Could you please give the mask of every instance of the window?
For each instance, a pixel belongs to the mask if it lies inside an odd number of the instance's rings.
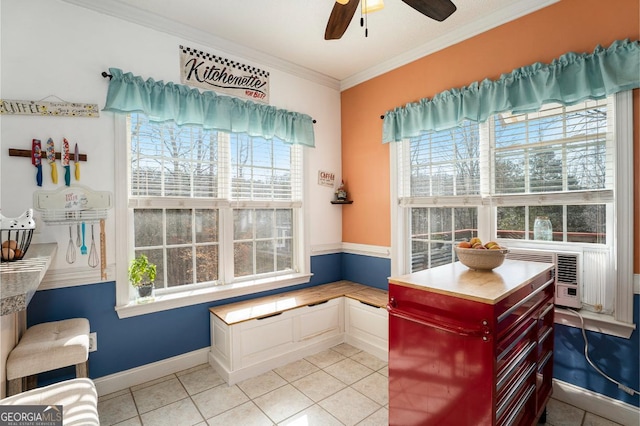
[[[245,134],[205,130],[200,127],[151,122],[143,114],[131,114],[120,123],[127,138],[126,149],[116,154],[126,162],[126,176],[119,188],[119,199],[126,203],[126,214],[122,216],[129,230],[126,245],[118,254],[125,265],[135,255],[144,254],[157,265],[156,295],[168,299],[196,293],[209,294],[204,299],[211,300],[308,281],[309,262],[305,255],[304,231],[300,228],[302,211],[302,146],[285,143],[275,138],[270,140]],[[132,298],[128,284],[118,287],[118,305],[127,305]],[[118,279],[126,281],[126,271],[118,270]]]
[[[633,169],[629,161],[631,145],[629,95],[624,94],[597,101],[589,101],[569,106],[550,104],[533,113],[493,115],[486,123],[466,122],[454,129],[425,133],[392,146],[393,189],[398,202],[393,215],[401,226],[393,231],[394,252],[398,254],[393,273],[407,273],[456,261],[453,247],[458,241],[478,236],[484,241],[495,239],[510,248],[580,252],[584,266],[582,300],[585,308],[632,322],[628,311],[619,317],[617,298],[630,290],[632,254],[627,250],[629,229],[622,231],[617,219],[625,218],[627,224],[632,213],[628,206],[632,196],[621,183],[633,181]],[[535,240],[533,231],[536,217],[548,217],[552,224],[552,241]],[[616,117],[624,109],[624,120]]]
[[[547,105],[539,112],[527,114],[501,114],[490,118],[489,125],[492,130],[491,147],[494,153],[492,177],[495,183],[490,194],[496,197],[501,206],[497,208],[497,236],[508,239],[534,240],[533,227],[535,217],[548,217],[552,225],[552,241],[607,245],[607,209],[611,214],[613,207],[613,185],[615,149],[613,123],[615,119],[613,104],[613,99],[597,101],[590,101],[572,106]]]

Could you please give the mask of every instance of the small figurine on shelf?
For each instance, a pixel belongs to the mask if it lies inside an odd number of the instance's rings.
[[[336,195],[336,199],[339,201],[346,201],[347,199],[347,192],[344,186],[344,182],[342,180],[341,182],[335,193]]]

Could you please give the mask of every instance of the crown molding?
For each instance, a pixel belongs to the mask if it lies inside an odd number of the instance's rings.
[[[61,0],[67,3],[130,22],[139,25],[213,48],[217,51],[247,61],[252,61],[265,66],[269,66],[282,71],[336,90],[340,89],[340,82],[336,79],[315,71],[251,48],[232,42],[228,40],[157,15],[131,6],[116,0],[112,0],[107,2],[99,0]]]
[[[64,2],[88,9],[152,29],[208,46],[226,54],[265,65],[336,90],[342,91],[409,63],[496,27],[558,2],[560,0],[523,0],[515,1],[510,5],[470,24],[462,26],[453,31],[359,73],[346,78],[341,81],[310,69],[228,40],[134,7],[116,0],[106,2],[98,0],[63,0]]]
[[[354,75],[340,81],[340,92],[352,87],[361,83],[441,50],[516,19],[558,2],[560,0],[521,0],[514,2],[507,7],[496,11],[485,17],[467,25],[462,26],[453,31],[431,40],[420,46]]]

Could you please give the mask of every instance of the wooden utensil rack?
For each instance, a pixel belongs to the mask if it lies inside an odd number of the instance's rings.
[[[9,148],[9,156],[17,157],[21,157],[32,158],[32,150],[19,149]],[[87,154],[79,154],[79,161],[87,161]],[[61,152],[55,152],[55,158],[59,160],[61,159]],[[73,155],[74,155],[71,151],[69,154],[71,162],[73,160]],[[46,161],[46,157],[43,157],[43,161]],[[40,151],[45,151],[44,149]]]

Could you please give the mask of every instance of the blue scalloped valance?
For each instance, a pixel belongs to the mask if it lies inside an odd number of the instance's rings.
[[[213,92],[201,92],[197,89],[182,85],[149,79],[145,80],[116,68],[110,68],[111,80],[109,86],[104,110],[119,113],[139,112],[148,116],[151,121],[159,122],[172,121],[179,125],[198,125],[208,129],[244,133],[269,139],[275,136],[288,143],[315,147],[313,121],[310,116],[236,98],[218,95]]]
[[[483,122],[493,114],[508,111],[518,113],[538,110],[544,103],[555,102],[570,105],[589,99],[600,99],[614,93],[640,87],[640,46],[638,41],[623,40],[614,42],[609,48],[596,47],[592,54],[567,53],[549,64],[538,63],[517,69],[509,74],[504,74],[496,81],[487,79],[459,89],[453,89],[437,94],[431,99],[427,98],[387,112],[384,117],[383,128],[383,143],[396,141],[417,136],[422,132],[432,130],[442,130],[458,126],[465,120]]]

